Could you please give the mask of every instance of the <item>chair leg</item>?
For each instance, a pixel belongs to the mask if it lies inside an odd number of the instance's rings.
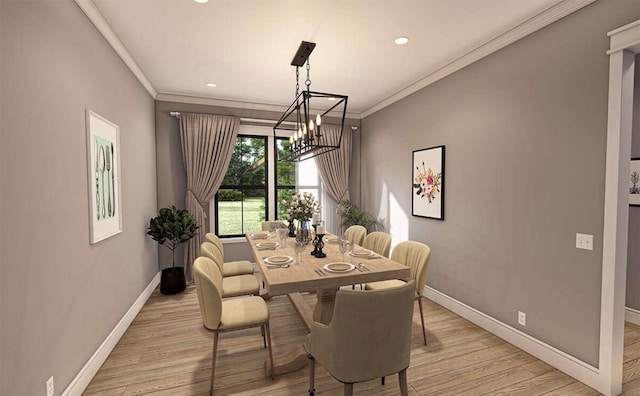
[[[344,386],[344,396],[353,396],[353,383],[345,383]]]
[[[309,392],[310,396],[314,396],[315,392],[315,361],[314,357],[310,354],[306,354],[309,360]]]
[[[400,392],[401,396],[408,396],[407,378],[406,373],[406,369],[402,369],[398,374],[400,388]]]
[[[263,328],[265,330],[268,347],[269,360],[271,367],[270,372],[270,376],[272,380],[275,379],[275,372],[274,363],[273,359],[272,348],[269,323],[266,323]]]
[[[381,385],[383,385],[384,387],[385,383],[385,377],[381,377]]]
[[[421,297],[418,298],[420,314],[422,326],[422,330],[423,334],[424,344],[427,345],[426,332],[425,328],[423,312],[422,299]]]
[[[260,327],[261,331],[261,334],[263,338],[263,343],[265,349],[267,347],[266,342],[265,329],[265,325],[261,325]]]
[[[212,363],[211,375],[210,388],[210,396],[214,395],[213,394],[214,380],[215,371],[216,359],[217,352],[218,338],[218,332],[214,332],[213,344]]]

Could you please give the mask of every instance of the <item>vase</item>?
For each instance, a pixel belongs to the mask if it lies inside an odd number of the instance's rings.
[[[298,227],[296,231],[296,241],[301,242],[309,243],[313,238],[313,233],[311,225],[310,220],[306,219],[307,220],[298,220]]]

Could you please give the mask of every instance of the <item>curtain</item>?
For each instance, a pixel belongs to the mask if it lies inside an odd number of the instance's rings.
[[[192,263],[199,256],[200,246],[204,241],[206,216],[205,208],[216,193],[223,180],[231,158],[239,128],[239,118],[234,117],[205,114],[181,113],[180,118],[180,133],[183,161],[186,173],[186,179],[187,189],[185,199],[185,207],[194,217],[200,226],[199,231],[195,237],[188,241],[184,254],[185,276],[188,282],[192,282]]]
[[[345,127],[342,134],[342,140],[339,148],[335,150],[314,157],[322,180],[330,197],[338,204],[342,201],[349,199],[349,175],[351,162],[352,146],[352,133],[351,128]],[[322,127],[324,137],[334,144],[338,141],[340,134],[340,126],[328,125],[323,124]]]

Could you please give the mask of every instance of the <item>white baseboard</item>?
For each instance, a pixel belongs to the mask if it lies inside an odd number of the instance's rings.
[[[427,286],[423,295],[429,299],[444,307],[530,354],[595,389],[606,394],[597,368],[578,359],[521,331],[506,324],[440,292]]]
[[[640,326],[640,311],[627,307],[625,309],[625,321],[636,325]]]
[[[93,378],[130,325],[160,282],[161,273],[159,271],[129,309],[111,332],[65,390],[61,396],[80,396]]]

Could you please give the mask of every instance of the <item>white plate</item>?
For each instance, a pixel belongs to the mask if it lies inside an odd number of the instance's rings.
[[[266,232],[263,232],[259,233],[255,233],[251,234],[251,237],[254,239],[267,239],[269,234]]]
[[[289,256],[277,255],[279,256],[272,256],[264,259],[265,263],[272,265],[283,265],[289,263],[293,261],[293,258]]]
[[[342,273],[351,271],[355,269],[355,267],[353,264],[342,262],[333,262],[335,263],[330,263],[325,265],[323,268],[327,271],[337,273]]]
[[[371,251],[364,249],[355,249],[348,253],[354,257],[363,258],[367,258],[372,256],[376,254],[375,253]]]
[[[256,242],[256,247],[266,249],[279,247],[279,243],[275,242],[258,242],[257,244]]]
[[[325,237],[325,242],[327,243],[331,243],[336,244],[341,240],[337,237]]]

